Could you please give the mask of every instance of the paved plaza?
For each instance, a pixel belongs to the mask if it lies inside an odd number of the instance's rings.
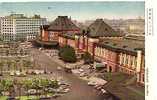
[[[57,63],[54,60],[53,62],[53,58],[50,58],[46,55],[37,49],[33,48],[31,51],[32,55],[33,54],[37,56],[34,56],[40,66],[40,69],[42,69],[46,70],[51,71],[69,82],[71,86],[70,91],[71,92],[69,92],[63,96],[58,98],[57,100],[104,100],[102,94],[101,94],[96,90],[92,87],[87,85],[87,82],[83,80],[82,80],[76,76],[72,74],[64,72],[63,70],[58,71],[57,67],[62,67],[64,66]]]

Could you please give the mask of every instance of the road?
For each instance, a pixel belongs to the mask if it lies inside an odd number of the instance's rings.
[[[87,85],[86,81],[80,79],[76,76],[72,74],[68,73],[66,73],[63,71],[58,71],[57,68],[58,66],[62,67],[58,63],[53,61],[53,59],[48,57],[48,56],[41,52],[37,49],[34,48],[31,50],[32,54],[36,55],[37,56],[33,56],[37,59],[37,62],[42,63],[41,69],[45,69],[46,68],[48,70],[53,72],[58,75],[63,77],[63,79],[67,80],[70,84],[71,85],[70,88],[70,92],[69,92],[58,98],[55,100],[104,100],[102,95],[96,90],[92,87]]]

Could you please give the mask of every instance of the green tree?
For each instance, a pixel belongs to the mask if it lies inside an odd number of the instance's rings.
[[[33,17],[34,18],[40,18],[40,15],[35,14]]]
[[[3,88],[3,86],[0,82],[0,96],[2,96]]]
[[[7,60],[8,71],[9,70],[10,70],[11,67],[13,62],[11,60]]]
[[[9,50],[6,50],[6,56],[10,55],[9,54]]]
[[[10,95],[12,92],[13,86],[13,82],[14,81],[10,80],[3,79],[2,81],[1,79],[1,84],[3,87],[2,91],[3,90],[4,91],[8,91]]]
[[[56,80],[50,80],[50,85],[49,83],[50,87],[54,88],[58,88],[59,86],[58,81]]]
[[[93,59],[90,53],[89,52],[85,52],[83,56],[84,63],[86,64],[93,63]]]
[[[17,63],[15,59],[13,62],[13,69],[14,71],[17,70]]]
[[[23,60],[23,66],[27,68],[31,67],[30,68],[32,67],[32,62],[28,60]]]
[[[40,86],[42,90],[44,93],[42,94],[45,94],[46,97],[48,93],[47,94],[49,85],[49,80],[47,79],[40,79]]]
[[[3,70],[4,62],[2,60],[0,63],[0,68],[1,76],[3,74]]]
[[[66,45],[59,50],[59,55],[63,61],[68,62],[76,62],[77,58],[76,60],[76,56],[74,48],[73,48],[70,46]]]
[[[35,77],[32,81],[32,89],[35,89],[36,91],[36,96],[40,97],[38,96],[40,96],[39,90],[41,89],[41,86],[38,84],[40,84],[40,80],[36,78]]]
[[[32,80],[27,79],[27,80],[22,81],[23,85],[23,86],[26,91],[27,96],[29,97],[29,95],[28,91],[31,87],[32,89]]]

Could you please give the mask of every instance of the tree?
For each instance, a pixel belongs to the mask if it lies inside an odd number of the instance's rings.
[[[9,54],[9,50],[6,50],[6,56],[10,55]]]
[[[17,70],[17,63],[14,59],[13,64],[13,70]]]
[[[35,14],[33,17],[34,18],[40,18],[40,15]]]
[[[8,71],[9,70],[10,70],[12,63],[12,61],[11,60],[7,60]]]
[[[35,77],[32,81],[32,89],[35,89],[36,91],[36,96],[40,97],[38,96],[40,96],[39,90],[41,89],[41,86],[39,86],[40,82],[40,80],[36,78]]]
[[[49,80],[47,79],[40,79],[40,86],[43,88],[41,88],[47,98],[47,94],[49,85]]]
[[[23,56],[24,52],[24,50],[22,48],[20,51],[20,55]]]
[[[85,50],[85,45],[88,44],[88,38],[85,38],[89,36],[90,30],[88,27],[85,31],[85,29],[82,30],[83,40],[83,47]],[[85,44],[85,42],[86,42],[86,43]],[[87,48],[88,50],[88,47]]]
[[[3,73],[3,68],[4,62],[2,60],[0,63],[0,68],[1,76]]]
[[[1,79],[1,84],[3,87],[3,91],[5,91],[9,92],[9,96],[12,92],[13,88],[13,82],[14,81],[10,80],[3,79],[2,81]]]
[[[61,58],[61,54],[63,51],[63,47],[59,48],[59,50],[58,54]]]
[[[70,46],[66,45],[59,50],[59,55],[63,61],[68,62],[76,62],[77,58],[76,60],[76,56],[74,48],[73,48]]]
[[[82,30],[83,38],[83,48],[85,48],[85,41],[86,31],[84,30]]]
[[[58,88],[59,86],[58,81],[56,80],[50,80],[50,87],[54,88]]]
[[[0,96],[2,96],[3,88],[4,87],[0,82]]]
[[[32,81],[30,80],[23,80],[25,81],[21,81],[23,82],[23,86],[26,91],[27,95],[28,98],[29,96],[28,90],[32,87]]]
[[[90,53],[89,52],[85,52],[83,56],[84,63],[86,64],[93,63],[93,59]]]

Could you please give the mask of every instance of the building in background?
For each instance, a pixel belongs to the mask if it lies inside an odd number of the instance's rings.
[[[39,36],[40,30],[40,26],[48,24],[47,23],[46,18],[40,18],[40,15],[35,15],[32,17],[27,17],[22,14],[12,14],[9,16],[1,17],[0,20],[0,30],[1,36],[3,41],[17,41],[21,40],[19,41],[30,40],[35,39],[38,34]]]
[[[145,31],[145,20],[139,17],[140,18],[134,19],[114,19],[108,20],[110,19],[104,19],[105,22],[111,26],[114,30],[118,32],[122,32],[126,34],[133,34],[144,35]]]
[[[144,35],[145,31],[145,19],[143,19],[139,17],[140,18],[132,19],[103,19],[105,23],[106,23],[113,28],[116,32],[128,34],[131,34]],[[88,26],[95,21],[93,20],[87,20],[84,22],[84,26]]]

